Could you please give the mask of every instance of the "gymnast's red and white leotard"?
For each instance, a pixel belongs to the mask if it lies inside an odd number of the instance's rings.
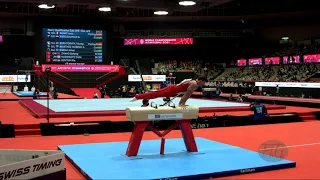
[[[171,97],[175,96],[179,93],[181,93],[186,92],[189,86],[190,80],[177,85],[170,85],[157,91],[145,93],[143,94],[138,94],[134,97],[138,100],[143,99],[154,99],[162,97]]]

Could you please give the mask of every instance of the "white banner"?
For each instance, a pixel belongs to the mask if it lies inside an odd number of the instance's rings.
[[[31,75],[0,75],[0,83],[7,83],[22,82],[31,82]]]
[[[141,75],[143,76],[143,80],[146,82],[162,82],[166,81],[166,75]],[[131,82],[140,82],[141,80],[141,76],[139,75],[128,75],[128,81]]]
[[[255,86],[260,87],[276,87],[278,85],[280,87],[287,87],[294,88],[292,87],[299,88],[320,88],[320,83],[316,83],[300,82],[255,82]]]
[[[61,151],[36,151],[14,150],[1,150],[2,155],[0,161],[8,163],[0,166],[0,180],[20,180],[31,179],[39,177],[61,171],[65,169],[65,154]]]

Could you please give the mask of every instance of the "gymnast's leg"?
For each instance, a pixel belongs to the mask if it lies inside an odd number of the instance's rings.
[[[177,90],[176,85],[171,85],[169,86],[168,86],[157,91],[144,93],[145,94],[138,94],[130,101],[132,102],[137,100],[146,99],[155,99],[161,97],[170,97],[174,96],[178,93],[180,92],[176,92]]]

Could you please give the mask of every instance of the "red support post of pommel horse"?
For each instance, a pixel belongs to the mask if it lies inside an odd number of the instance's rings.
[[[192,119],[198,119],[199,108],[192,106],[187,106],[187,108],[183,109],[179,107],[174,108],[172,107],[160,107],[156,108],[152,107],[139,107],[127,108],[126,110],[127,120],[134,122],[134,127],[126,152],[126,156],[137,156],[142,139],[144,133],[147,128],[152,131],[161,138],[160,154],[164,154],[165,136],[177,127],[180,127],[181,132],[183,137],[187,152],[198,152],[197,146],[195,140],[192,129],[190,124]],[[162,121],[164,120],[176,120],[176,123],[163,132],[162,133],[158,130],[153,127],[150,123],[152,121]]]

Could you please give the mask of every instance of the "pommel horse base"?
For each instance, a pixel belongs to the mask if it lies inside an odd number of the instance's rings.
[[[183,137],[186,149],[189,152],[198,152],[198,149],[196,143],[190,123],[192,119],[198,119],[199,108],[194,106],[187,106],[185,110],[179,107],[174,108],[172,107],[156,107],[158,108],[150,107],[134,107],[126,109],[126,114],[128,121],[134,122],[134,127],[127,149],[126,156],[130,157],[133,156],[137,156],[139,150],[143,135],[146,129],[148,129],[152,131],[161,138],[160,154],[164,154],[165,136],[177,127],[180,127],[181,132]],[[176,120],[176,123],[171,126],[166,130],[162,133],[151,125],[150,124],[151,121],[163,121],[165,120]]]

